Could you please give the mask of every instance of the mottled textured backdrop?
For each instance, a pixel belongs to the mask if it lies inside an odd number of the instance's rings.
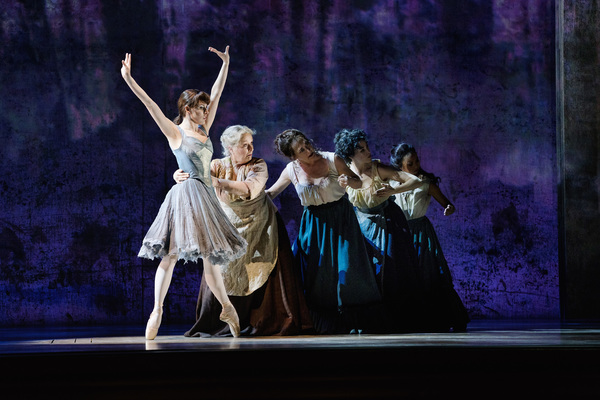
[[[245,124],[257,130],[255,154],[266,159],[273,183],[287,161],[272,151],[274,135],[291,126],[304,131],[323,149],[333,149],[333,134],[343,127],[366,129],[375,157],[388,161],[390,146],[404,140],[418,147],[423,167],[442,177],[441,188],[456,205],[459,212],[447,218],[435,203],[428,214],[436,228],[454,276],[455,286],[473,318],[555,318],[559,316],[556,111],[555,104],[555,2],[543,0],[485,0],[241,1],[26,0],[4,2],[0,10],[0,76],[2,91],[0,98],[0,322],[4,325],[35,324],[138,323],[146,320],[153,302],[153,279],[157,263],[136,258],[142,238],[171,184],[176,162],[166,142],[146,110],[121,79],[119,68],[125,52],[133,53],[133,76],[169,115],[174,116],[176,99],[182,89],[192,87],[209,91],[221,61],[206,48],[231,46],[231,69],[212,134],[219,156],[218,136],[228,124]],[[192,322],[201,272],[198,264],[178,264],[166,303],[165,321]],[[301,209],[291,187],[276,200],[294,240]]]

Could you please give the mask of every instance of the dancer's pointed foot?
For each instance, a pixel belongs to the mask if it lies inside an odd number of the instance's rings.
[[[154,309],[150,316],[146,326],[145,337],[148,340],[153,340],[157,336],[158,330],[160,326],[162,318],[162,308]]]
[[[234,337],[240,337],[240,327],[239,318],[235,309],[231,302],[223,305],[223,309],[220,315],[220,320],[228,324],[231,332]]]

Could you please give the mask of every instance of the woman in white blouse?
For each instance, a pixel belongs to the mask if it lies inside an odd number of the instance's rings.
[[[301,219],[298,236],[292,247],[295,255],[300,262],[306,300],[317,332],[329,334],[336,333],[371,332],[384,331],[388,322],[363,238],[352,206],[345,196],[345,190],[340,184],[360,188],[361,181],[346,165],[343,160],[331,152],[319,151],[303,133],[294,129],[289,129],[278,135],[275,140],[276,151],[291,160],[282,172],[276,183],[266,191],[273,199],[292,183],[304,209]]]
[[[465,331],[470,319],[464,305],[454,288],[451,273],[444,255],[433,225],[426,215],[432,196],[443,208],[443,215],[448,216],[455,212],[455,207],[442,192],[438,186],[439,178],[421,168],[420,161],[416,151],[412,145],[403,142],[393,147],[391,154],[391,165],[398,169],[416,175],[422,179],[422,184],[416,189],[396,195],[395,200],[405,214],[414,239],[413,243],[417,251],[419,260],[419,269],[424,285],[424,294],[426,301],[427,311],[438,324],[440,330]]]

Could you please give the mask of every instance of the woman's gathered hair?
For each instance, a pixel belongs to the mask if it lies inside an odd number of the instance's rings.
[[[402,166],[403,160],[407,155],[413,154],[417,155],[416,149],[411,145],[407,143],[401,143],[392,147],[391,152],[390,162],[393,167],[399,170],[402,170]],[[441,179],[432,173],[426,171],[420,168],[419,173],[429,179],[433,183],[438,185]]]
[[[295,156],[293,148],[293,144],[300,140],[303,140],[305,144],[309,144],[317,152],[320,150],[315,146],[314,142],[306,137],[306,135],[299,130],[295,129],[287,129],[276,136],[274,140],[274,148],[277,153],[286,157],[293,160]]]

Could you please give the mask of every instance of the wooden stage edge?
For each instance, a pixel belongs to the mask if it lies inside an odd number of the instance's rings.
[[[600,395],[600,323],[592,321],[472,321],[466,333],[411,333],[407,334],[216,338],[187,338],[183,336],[186,327],[164,325],[155,341],[143,340],[143,327],[94,327],[0,328],[0,383],[8,399],[20,399],[36,397],[53,398],[167,399],[192,396],[201,399],[330,399],[429,398],[454,395],[470,398],[509,396],[515,398],[546,396],[552,398]]]

